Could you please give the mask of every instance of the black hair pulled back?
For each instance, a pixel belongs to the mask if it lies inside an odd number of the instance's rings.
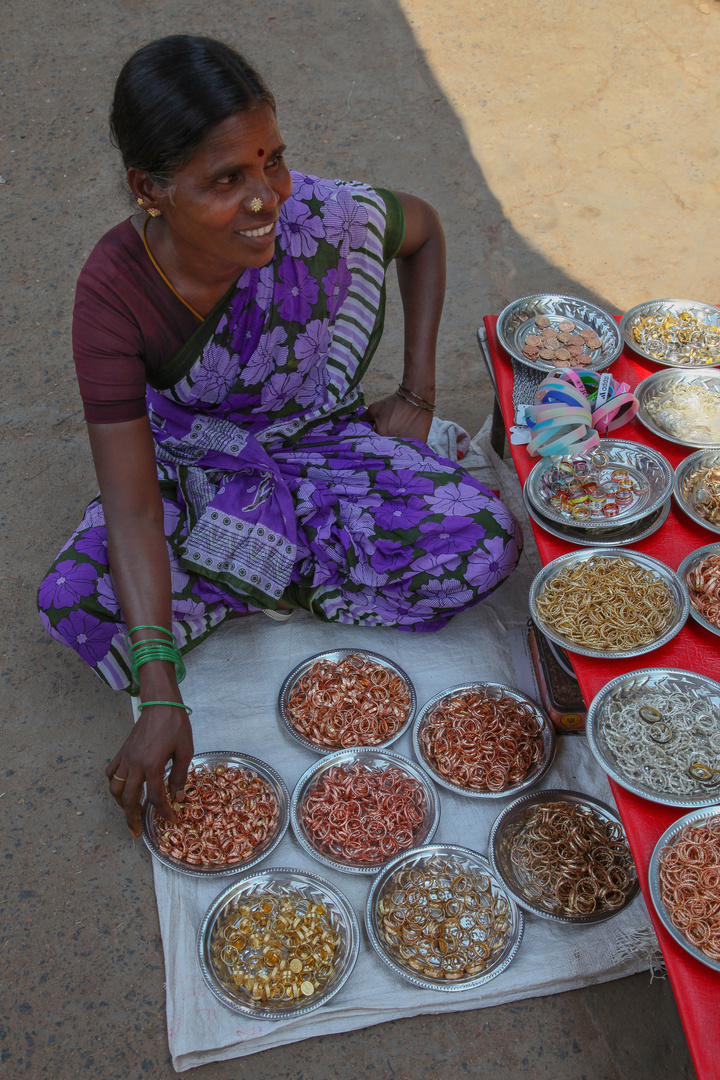
[[[232,114],[250,109],[258,103],[265,103],[275,110],[274,98],[259,74],[242,55],[223,43],[210,38],[185,35],[172,35],[149,43],[131,56],[125,63],[117,79],[110,114],[111,139],[121,152],[125,167],[144,170],[159,187],[169,184],[175,171],[188,160],[211,130]]]

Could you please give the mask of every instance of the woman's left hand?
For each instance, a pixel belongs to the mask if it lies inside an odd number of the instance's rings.
[[[384,436],[414,438],[426,443],[432,420],[432,414],[406,401],[395,393],[367,406],[365,418],[370,421],[377,432]]]

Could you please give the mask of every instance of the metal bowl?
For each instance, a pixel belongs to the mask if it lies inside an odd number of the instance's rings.
[[[684,777],[688,789],[687,793],[673,793],[663,789],[653,778],[646,766],[643,770],[649,774],[646,782],[628,774],[608,743],[608,708],[611,702],[621,699],[637,702],[638,708],[657,700],[657,696],[677,690],[693,696],[710,699],[717,717],[717,730],[720,735],[720,684],[705,676],[691,671],[672,668],[648,668],[619,676],[602,688],[591,702],[586,718],[586,735],[592,752],[603,770],[626,790],[659,804],[682,807],[711,805],[720,801],[720,787],[706,784]],[[702,757],[708,754],[708,736],[698,733],[696,744],[698,756]],[[643,740],[641,733],[640,742],[634,754],[636,762],[641,760]],[[661,775],[665,778],[672,776],[667,765]]]
[[[588,925],[604,921],[617,915],[631,903],[639,891],[637,876],[621,906],[598,911],[586,916],[563,914],[540,905],[524,880],[518,876],[511,860],[511,852],[514,839],[522,830],[525,822],[535,807],[544,803],[561,802],[572,803],[592,811],[605,821],[611,821],[622,829],[622,823],[616,811],[601,801],[584,794],[562,789],[549,789],[522,796],[500,813],[492,828],[489,841],[490,857],[493,869],[517,904],[526,910],[545,919],[565,924]]]
[[[602,483],[610,482],[612,470],[624,468],[634,481],[647,483],[647,490],[633,499],[632,504],[613,518],[589,518],[585,521],[576,520],[552,506],[544,478],[555,459],[544,458],[535,465],[526,479],[523,490],[532,506],[546,519],[581,532],[590,531],[601,534],[644,519],[664,505],[672,493],[674,474],[669,462],[659,451],[635,442],[610,439],[604,439],[599,447],[587,454],[577,456],[573,459],[586,461]],[[591,465],[592,456],[601,452],[608,458],[607,465],[597,467]]]
[[[698,470],[704,470],[712,468],[720,468],[720,451],[699,450],[685,458],[676,468],[673,493],[677,503],[681,508],[693,521],[712,532],[720,533],[720,524],[713,524],[701,515],[697,510],[693,495],[695,484],[694,477]]]
[[[637,418],[646,428],[658,436],[681,446],[705,449],[720,449],[720,441],[714,442],[710,439],[694,438],[682,439],[673,435],[659,424],[648,412],[647,405],[661,394],[667,394],[680,385],[697,385],[710,390],[717,396],[718,406],[718,415],[720,415],[720,372],[713,370],[701,370],[697,368],[682,370],[674,370],[666,369],[658,371],[642,380],[635,389],[634,393],[639,403]]]
[[[601,345],[593,355],[593,362],[585,369],[599,371],[610,366],[622,352],[622,340],[618,325],[614,319],[598,307],[581,299],[560,295],[543,293],[524,297],[513,301],[505,307],[498,318],[497,333],[500,342],[513,359],[526,366],[544,372],[558,370],[553,363],[543,360],[532,360],[523,355],[522,348],[526,337],[536,329],[534,320],[537,315],[543,315],[549,318],[552,325],[567,319],[574,321],[580,330],[584,328],[594,331],[601,340]]]
[[[487,859],[478,852],[458,845],[427,845],[427,846],[404,853],[392,860],[374,880],[366,906],[365,921],[370,943],[382,961],[396,974],[417,987],[446,992],[458,992],[476,988],[494,978],[507,968],[520,948],[524,927],[524,918],[509,893],[494,873]],[[474,872],[487,876],[490,880],[493,898],[503,897],[508,905],[510,927],[505,944],[493,963],[480,974],[453,981],[432,978],[415,972],[392,953],[383,939],[379,927],[378,907],[393,875],[400,870],[426,867],[434,857],[457,863],[462,870]]]
[[[635,341],[633,331],[641,319],[648,317],[661,317],[669,315],[678,315],[682,312],[688,311],[705,322],[720,328],[720,311],[717,307],[697,301],[670,299],[662,299],[639,304],[626,313],[620,323],[620,331],[625,343],[635,352],[647,359],[667,367],[673,367],[703,369],[720,365],[720,350],[715,358],[706,363],[689,363],[682,360],[684,349],[681,345],[660,358],[654,356]]]
[[[360,929],[352,907],[340,891],[320,877],[305,871],[272,867],[264,871],[237,879],[214,900],[204,917],[197,936],[197,949],[201,972],[206,985],[221,1002],[232,1010],[259,1020],[285,1020],[300,1017],[324,1005],[339,991],[351,974],[358,956],[360,943]],[[341,936],[338,960],[334,974],[323,989],[303,1004],[294,1000],[259,1003],[253,1000],[245,990],[237,987],[229,976],[223,979],[212,960],[217,944],[214,938],[217,921],[238,903],[244,902],[255,894],[268,894],[278,897],[289,896],[324,905],[332,926]],[[218,966],[224,966],[218,958]]]
[[[498,683],[470,683],[448,688],[430,699],[420,711],[413,727],[413,747],[417,759],[437,784],[460,795],[481,799],[506,799],[532,787],[547,773],[554,759],[556,748],[556,735],[552,724],[546,714],[536,702],[519,691]],[[441,773],[427,755],[421,736],[432,712],[441,702],[466,692],[486,690],[497,700],[503,695],[531,707],[538,723],[543,739],[543,753],[541,762],[520,782],[496,792],[475,790],[451,781]]]
[[[219,764],[236,766],[253,771],[270,786],[277,802],[279,814],[274,832],[255,848],[249,859],[217,868],[193,866],[181,860],[171,858],[161,851],[158,844],[156,817],[154,806],[146,801],[142,816],[143,839],[154,857],[164,865],[185,875],[197,878],[222,878],[244,873],[268,857],[281,841],[289,825],[289,792],[281,776],[265,762],[251,756],[228,751],[215,751],[195,755],[190,762],[190,768],[202,765],[210,767]],[[171,766],[167,765],[165,779],[169,777]]]
[[[362,863],[331,856],[322,851],[307,831],[302,820],[303,805],[306,797],[328,770],[338,765],[343,766],[361,763],[369,767],[381,770],[392,766],[397,767],[421,785],[425,796],[425,812],[424,819],[415,832],[412,847],[420,846],[430,842],[438,827],[440,816],[440,803],[434,788],[422,771],[411,761],[400,755],[372,748],[357,748],[339,751],[324,757],[308,769],[300,778],[293,792],[290,812],[293,831],[301,846],[319,862],[341,872],[357,874],[376,874],[395,854],[375,863]]]
[[[700,562],[709,555],[720,555],[720,541],[697,549],[684,558],[678,567],[677,575],[688,597],[690,616],[706,629],[715,635],[720,636],[720,627],[707,619],[695,608],[692,602],[686,580],[687,574]]]
[[[651,556],[634,550],[629,553],[620,548],[599,548],[595,547],[569,553],[559,557],[546,565],[536,576],[531,585],[529,596],[529,606],[532,619],[547,637],[567,650],[581,655],[605,658],[627,658],[642,655],[659,647],[673,638],[682,628],[688,617],[689,603],[686,593],[677,575],[661,561]],[[651,573],[669,589],[675,604],[675,614],[668,627],[654,641],[631,650],[605,650],[590,648],[576,644],[547,624],[537,611],[537,599],[548,582],[567,567],[589,560],[594,557],[605,559],[628,558]]]
[[[689,942],[671,921],[663,902],[659,877],[660,865],[660,857],[663,849],[674,846],[678,841],[684,829],[689,826],[701,826],[720,817],[720,807],[713,810],[697,810],[684,816],[673,823],[660,837],[654,849],[650,860],[648,874],[650,892],[655,909],[665,929],[684,950],[700,962],[715,971],[720,973],[720,961],[713,960]]]
[[[356,655],[383,666],[399,677],[406,683],[410,696],[410,703],[406,720],[396,734],[374,748],[377,749],[389,746],[401,737],[410,726],[414,718],[417,705],[417,698],[414,685],[405,671],[385,656],[368,650],[344,648],[315,654],[297,665],[285,679],[279,692],[278,703],[279,712],[286,729],[300,744],[317,754],[328,755],[342,748],[321,746],[307,739],[296,730],[288,713],[287,705],[295,685],[319,660],[328,660],[338,663],[352,655]]]
[[[671,506],[670,499],[660,508],[641,520],[614,529],[604,530],[585,530],[577,529],[570,525],[562,525],[547,519],[534,508],[523,490],[523,502],[530,518],[548,533],[571,544],[583,547],[619,547],[637,543],[655,533],[666,522]]]

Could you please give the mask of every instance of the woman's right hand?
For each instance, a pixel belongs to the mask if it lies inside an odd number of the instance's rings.
[[[154,806],[155,812],[168,821],[174,822],[178,819],[167,797],[164,780],[165,766],[171,758],[173,763],[168,782],[170,797],[173,801],[182,801],[188,768],[193,754],[192,728],[186,710],[168,705],[152,705],[142,710],[139,718],[119,752],[106,768],[111,793],[124,812],[130,832],[137,837],[141,834],[141,812],[143,784],[147,785],[147,801]]]

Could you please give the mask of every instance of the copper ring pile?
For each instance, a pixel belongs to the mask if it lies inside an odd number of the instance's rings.
[[[251,857],[257,846],[273,833],[279,817],[278,804],[270,785],[251,770],[237,766],[217,764],[211,768],[201,765],[189,769],[185,789],[185,802],[173,804],[178,820],[177,824],[162,823],[156,818],[159,850],[165,855],[192,865],[214,868],[242,862]]]
[[[530,705],[506,696],[495,699],[484,689],[451,696],[441,701],[425,720],[419,737],[429,761],[445,779],[460,786],[480,791],[498,792],[523,781],[534,767],[541,762],[543,754],[543,737],[537,716]]]
[[[601,818],[590,809],[567,802],[554,802],[537,805],[525,818],[521,828],[512,840],[510,855],[512,865],[527,897],[549,912],[572,917],[583,917],[622,906],[629,891],[636,881],[636,874],[629,848],[619,825]]]
[[[289,718],[297,733],[317,745],[330,748],[350,748],[358,746],[376,746],[386,742],[399,732],[406,720],[411,703],[410,689],[401,677],[382,665],[357,655],[350,655],[338,663],[328,660],[319,661],[295,684],[286,707]]]
[[[663,849],[660,855],[660,881],[662,902],[672,923],[692,945],[714,961],[720,961],[720,819],[716,818],[704,824],[686,826],[672,845]]]
[[[398,870],[388,879],[378,906],[378,926],[381,937],[393,957],[407,969],[432,979],[453,981],[476,976],[492,965],[506,945],[511,929],[511,911],[506,898],[500,893],[489,875],[465,867],[451,859],[433,857],[425,866]]]
[[[305,796],[302,807],[302,822],[309,838],[319,851],[332,859],[342,859],[352,863],[369,864],[383,861],[412,846],[417,828],[423,823],[427,812],[426,800],[421,784],[398,767],[371,768],[361,763],[355,763],[345,767],[340,765],[329,768]]]
[[[690,602],[693,608],[708,621],[720,629],[720,554],[709,554],[686,573],[686,581]]]
[[[308,999],[325,988],[335,972],[335,964],[342,934],[332,924],[325,904],[310,900],[298,892],[288,892],[281,896],[261,891],[235,903],[219,917],[213,931],[210,955],[217,976],[235,997],[242,990],[253,1003],[295,1006],[300,999]]]

